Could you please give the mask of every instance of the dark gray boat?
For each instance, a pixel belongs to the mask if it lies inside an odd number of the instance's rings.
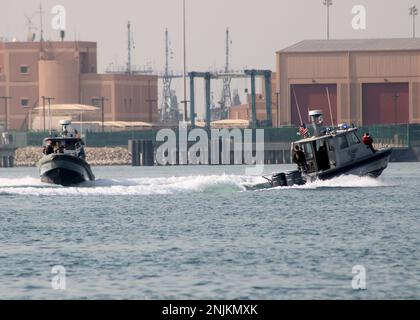
[[[323,128],[323,115],[320,110],[311,111],[309,115],[311,119],[313,127],[314,135],[311,137],[304,136],[303,139],[292,143],[291,147],[292,153],[296,146],[305,154],[305,163],[299,165],[297,170],[272,174],[270,177],[264,177],[268,182],[252,186],[247,186],[247,190],[254,190],[278,187],[287,187],[301,185],[318,180],[327,180],[344,175],[369,176],[375,178],[379,177],[387,167],[392,153],[392,148],[382,148],[378,150],[374,150],[371,146],[364,144],[358,135],[358,128],[349,126],[344,124],[338,126],[338,128]]]
[[[60,137],[51,137],[44,139],[44,156],[37,164],[42,182],[47,183],[65,186],[74,186],[87,181],[94,181],[95,177],[89,165],[85,159],[84,143],[80,138],[72,134],[68,135],[67,127],[71,123],[68,121],[61,121],[60,123],[63,127],[62,133]],[[51,147],[56,146],[56,150],[52,153]]]

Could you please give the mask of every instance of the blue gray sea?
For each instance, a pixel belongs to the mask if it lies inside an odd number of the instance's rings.
[[[117,167],[93,167],[97,181],[77,188],[68,188],[45,185],[39,181],[36,168],[0,169],[0,299],[317,299],[420,299],[420,164],[392,164],[380,179],[343,176],[327,182],[317,182],[302,187],[280,188],[261,191],[246,191],[243,185],[262,182],[262,178],[247,175],[244,167],[167,167],[145,168]],[[352,271],[364,269],[365,288],[354,290],[354,277],[362,275]],[[288,170],[291,166],[265,166],[265,173]],[[54,266],[60,266],[58,274],[52,273]]]

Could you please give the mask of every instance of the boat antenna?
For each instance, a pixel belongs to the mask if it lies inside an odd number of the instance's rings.
[[[294,87],[294,85],[292,85],[292,89],[294,96],[294,97],[296,104],[298,113],[301,124],[301,125],[305,124],[303,122],[301,113],[300,108],[296,94]]]
[[[331,120],[331,124],[334,129],[334,120],[332,110],[331,102],[330,98],[329,89],[330,88],[326,87],[327,96],[328,100],[329,108]]]

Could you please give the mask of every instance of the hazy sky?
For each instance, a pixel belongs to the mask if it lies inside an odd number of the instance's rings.
[[[326,37],[326,10],[321,0],[187,0],[187,13],[188,69],[199,71],[215,68],[222,69],[224,64],[225,28],[230,27],[232,40],[232,65],[233,69],[252,68],[275,68],[275,51],[305,39],[322,39]],[[63,5],[67,12],[67,40],[77,39],[98,42],[99,71],[104,71],[109,64],[117,60],[122,66],[127,60],[127,46],[126,25],[128,20],[132,21],[133,34],[136,48],[133,53],[133,63],[142,66],[149,64],[161,71],[164,65],[164,29],[169,28],[174,58],[171,62],[174,70],[182,70],[182,0],[120,0],[116,1],[98,0],[43,0],[46,39],[58,40],[59,34],[50,27],[52,16],[51,9],[55,4]],[[331,8],[331,38],[362,38],[411,37],[412,21],[408,13],[408,8],[415,3],[420,9],[420,0],[333,0],[334,4]],[[28,30],[25,15],[32,16],[34,24],[39,25],[39,0],[1,0],[0,21],[0,37],[16,38],[24,41]],[[352,30],[352,7],[359,4],[364,5],[367,10],[367,30],[363,31]],[[420,19],[418,32],[420,36]]]

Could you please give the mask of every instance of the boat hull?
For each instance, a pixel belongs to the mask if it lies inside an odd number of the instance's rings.
[[[392,152],[392,148],[387,148],[379,150],[374,154],[370,157],[353,162],[343,166],[339,168],[333,169],[323,172],[317,173],[314,177],[315,179],[326,180],[334,178],[343,175],[370,176],[375,178],[379,177],[388,166],[389,162]]]
[[[47,183],[65,186],[72,186],[80,184],[87,181],[94,181],[95,178],[88,163],[82,159],[70,155],[60,154],[54,154],[43,157],[37,164],[42,182]]]
[[[289,172],[273,175],[271,179],[264,177],[269,181],[265,183],[252,186],[245,186],[246,189],[250,191],[273,188],[276,187],[288,187],[301,185],[318,180],[328,180],[345,175],[368,176],[375,178],[379,177],[387,167],[393,150],[389,148],[379,150],[371,156],[365,158],[348,164],[341,167],[322,172],[318,172],[313,174],[303,174],[298,171]],[[282,174],[284,177],[279,180]]]

